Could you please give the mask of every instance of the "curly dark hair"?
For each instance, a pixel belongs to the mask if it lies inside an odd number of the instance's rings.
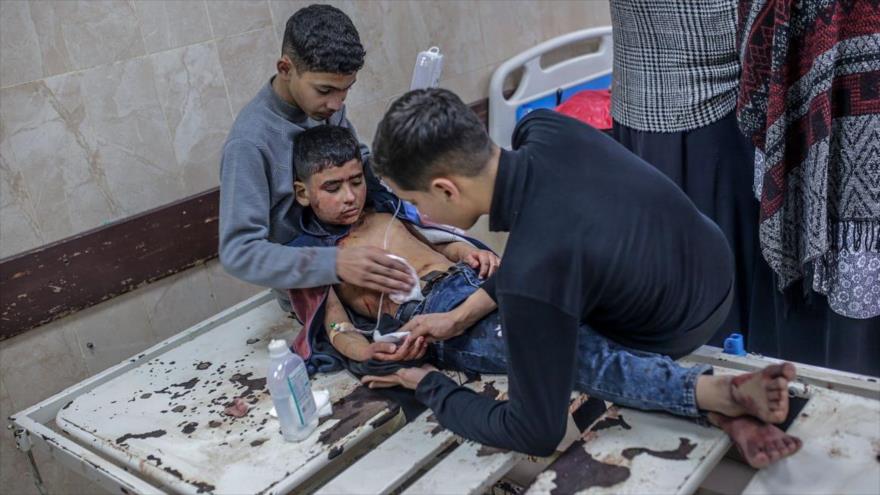
[[[492,143],[483,125],[471,109],[455,94],[448,90],[433,88],[410,91],[394,101],[378,125],[372,147],[371,166],[376,173],[389,178],[408,191],[427,191],[431,180],[441,174],[454,174],[470,177],[476,176],[483,170],[491,155]]]
[[[365,52],[360,40],[358,32],[350,18],[340,10],[330,5],[314,4],[296,11],[287,21],[282,47],[282,55],[289,56],[298,72],[325,72],[339,74],[352,74],[361,69],[364,63]]]
[[[296,180],[306,182],[312,175],[336,166],[340,166],[354,159],[362,161],[359,142],[347,128],[331,125],[320,125],[308,129],[294,136],[293,160]]]

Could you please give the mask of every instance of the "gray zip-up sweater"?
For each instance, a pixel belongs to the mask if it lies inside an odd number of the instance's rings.
[[[270,81],[238,115],[225,143],[221,164],[219,247],[220,261],[228,273],[249,283],[277,289],[314,287],[338,283],[335,267],[337,248],[292,248],[284,245],[296,237],[302,208],[294,199],[292,153],[294,136],[308,128],[326,123],[343,126],[355,131],[345,116],[345,107],[338,111],[326,122],[312,120],[298,108],[285,102],[274,92]],[[290,309],[286,297],[279,293],[279,301],[285,309]],[[361,151],[366,162],[370,150],[361,143]]]

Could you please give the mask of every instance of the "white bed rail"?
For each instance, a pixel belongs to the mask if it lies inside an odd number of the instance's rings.
[[[517,111],[520,106],[541,97],[554,94],[559,89],[566,89],[611,73],[613,50],[612,31],[610,26],[576,31],[548,40],[525,51],[504,62],[494,73],[490,83],[489,96],[489,132],[494,142],[503,147],[509,148],[511,135],[517,120]],[[572,58],[545,68],[541,67],[540,60],[543,55],[557,49],[592,39],[599,39],[600,43],[597,51]],[[511,97],[506,99],[503,93],[505,79],[512,73],[523,67],[522,79]]]

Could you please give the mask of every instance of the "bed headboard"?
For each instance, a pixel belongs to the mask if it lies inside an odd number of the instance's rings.
[[[563,101],[576,92],[586,89],[608,89],[611,84],[613,42],[611,26],[576,31],[551,39],[533,47],[511,58],[498,67],[492,77],[489,90],[489,133],[494,142],[503,147],[509,148],[511,134],[517,121],[531,110],[539,108],[553,108],[558,104],[557,92],[562,92],[558,101]],[[556,49],[591,39],[600,39],[598,51],[571,58],[546,68],[540,66],[541,56]],[[522,78],[514,93],[508,98],[504,98],[503,89],[504,81],[511,73],[523,67]]]

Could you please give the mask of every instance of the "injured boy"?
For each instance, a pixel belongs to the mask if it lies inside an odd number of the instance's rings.
[[[345,128],[320,125],[297,135],[294,155],[296,200],[306,208],[302,217],[302,235],[291,242],[305,246],[370,246],[385,249],[411,264],[413,277],[423,281],[420,294],[396,294],[391,297],[343,283],[327,288],[290,290],[291,302],[304,327],[293,347],[317,370],[341,356],[346,367],[358,374],[389,375],[387,384],[394,384],[394,373],[402,367],[419,365],[423,357],[438,367],[474,373],[507,373],[507,356],[501,319],[491,299],[479,285],[498,268],[499,259],[489,251],[475,246],[459,235],[427,224],[407,208],[399,215],[400,201],[383,191],[367,191],[357,142]],[[733,376],[716,376],[709,365],[682,366],[667,356],[629,349],[583,324],[577,340],[577,366],[574,389],[628,407],[669,412],[681,416],[705,419],[727,431],[752,467],[762,467],[798,451],[802,442],[772,424],[784,421],[788,412],[788,382],[796,377],[793,364],[772,365],[759,372]],[[422,338],[405,340],[400,344],[370,341],[374,327],[390,327],[391,332],[418,315],[449,312],[467,307],[475,322],[466,331],[449,339],[428,344]],[[425,237],[448,242],[432,245]]]

